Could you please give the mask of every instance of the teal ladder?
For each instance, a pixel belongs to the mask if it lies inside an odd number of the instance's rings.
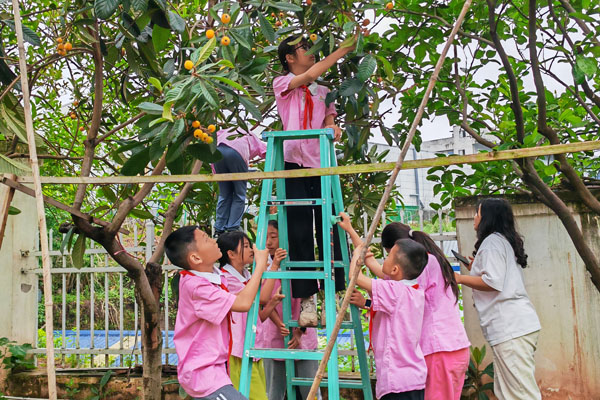
[[[290,334],[284,342],[291,340],[292,328],[299,326],[297,320],[291,320],[291,294],[290,279],[318,279],[324,282],[327,341],[336,340],[332,335],[336,312],[334,272],[333,267],[343,267],[348,284],[349,256],[345,232],[336,224],[337,216],[343,209],[341,186],[339,176],[321,176],[321,198],[301,199],[286,199],[285,182],[284,178],[263,180],[256,243],[259,248],[264,249],[266,245],[266,235],[269,218],[269,208],[276,205],[279,231],[280,247],[289,250],[287,219],[287,206],[322,206],[323,261],[309,261],[297,262],[286,260],[282,261],[279,271],[268,271],[263,274],[263,278],[281,279],[284,296],[282,320],[290,330]],[[312,386],[313,378],[296,377],[294,364],[294,360],[322,360],[324,351],[316,350],[290,349],[255,349],[256,325],[258,318],[260,289],[248,315],[239,389],[242,394],[249,398],[249,393],[252,363],[253,358],[285,360],[288,399],[296,400],[295,386]],[[350,379],[339,379],[338,366],[338,348],[335,344],[327,365],[327,379],[323,379],[320,386],[328,388],[328,399],[336,400],[340,398],[339,388],[349,388],[362,389],[366,400],[373,400],[370,381],[369,370],[359,310],[351,304],[351,322],[343,322],[342,329],[353,329],[359,362],[361,381]],[[267,149],[265,171],[284,170],[283,144],[285,140],[304,139],[319,139],[321,167],[337,166],[332,129],[312,130],[267,132],[262,135],[267,139]],[[342,254],[342,261],[333,261],[333,229],[338,229]],[[303,267],[317,267],[316,270],[296,270]],[[276,195],[273,199],[273,180],[276,184],[275,189]],[[331,244],[327,245],[329,237]]]

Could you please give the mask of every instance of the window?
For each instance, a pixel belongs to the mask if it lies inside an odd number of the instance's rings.
[[[459,136],[463,138],[467,137],[467,132],[463,129],[461,128],[459,131]]]
[[[458,150],[458,154],[461,155],[465,155],[465,153],[466,153],[464,149],[460,149],[462,150]]]

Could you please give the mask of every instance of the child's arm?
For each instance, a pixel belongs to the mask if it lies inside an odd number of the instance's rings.
[[[280,291],[274,295],[259,312],[259,315],[261,322],[264,322],[272,313],[277,305],[281,302],[285,295],[281,294],[281,291]]]
[[[231,310],[235,312],[245,312],[249,311],[251,307],[257,292],[260,286],[262,274],[266,269],[267,265],[268,253],[268,249],[258,250],[254,244],[255,269],[250,279],[244,288],[237,295],[235,300],[232,305]]]
[[[463,275],[461,274],[455,273],[456,282],[459,284],[462,284],[474,289],[482,291],[495,291],[497,290],[488,285],[483,281],[482,277],[478,276]]]
[[[278,327],[280,334],[284,337],[290,334],[289,330],[283,322],[276,310],[273,310],[269,316],[269,319]]]
[[[339,216],[340,216],[342,220],[338,222],[341,228],[345,230],[349,235],[352,242],[355,248],[360,246],[363,244],[362,239],[355,230],[352,226],[349,216],[345,212],[340,212]],[[370,270],[374,274],[379,278],[384,279],[384,274],[381,266],[370,252],[368,251],[365,257],[365,263]]]
[[[288,91],[294,89],[303,85],[307,85],[313,82],[322,75],[340,59],[350,52],[354,50],[355,46],[354,45],[347,47],[339,48],[322,60],[316,63],[305,72],[294,77],[290,82],[288,86]]]
[[[352,274],[355,268],[359,268],[358,276],[356,282],[359,287],[366,290],[372,296],[372,279],[364,275],[360,269],[362,267],[357,265],[358,259],[360,256],[361,252],[364,247],[360,246],[354,250],[352,259],[350,265],[350,273]]]
[[[260,301],[261,305],[267,304],[272,294],[276,279],[264,279],[262,289],[261,288]],[[275,271],[279,270],[280,264],[283,259],[287,256],[287,251],[283,249],[279,248],[275,251],[272,262],[270,270]]]

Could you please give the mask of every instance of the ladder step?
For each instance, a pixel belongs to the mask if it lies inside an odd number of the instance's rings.
[[[353,322],[351,321],[343,321],[341,325],[341,329],[353,329],[354,327]],[[286,326],[291,327],[299,327],[298,321],[296,320],[288,320],[286,324]],[[325,329],[325,327],[321,326],[320,321],[319,322],[317,328],[320,329]]]
[[[310,350],[300,349],[249,349],[247,351],[248,357],[252,357],[270,359],[280,359],[303,360],[321,360],[323,356],[323,351]]]
[[[324,264],[324,261],[293,261],[286,260],[282,261],[282,268],[322,268]],[[342,261],[334,261],[334,268],[344,268],[345,266]],[[284,272],[286,271],[281,271]]]
[[[270,137],[278,138],[286,140],[292,139],[309,138],[317,138],[321,135],[327,135],[331,139],[333,139],[334,131],[330,127],[325,129],[300,130],[290,131],[272,131],[262,132],[263,139],[266,139]]]
[[[297,199],[275,200],[271,200],[267,201],[267,206],[311,206],[322,205],[323,203],[322,199],[314,199],[308,198],[306,199]]]
[[[339,379],[339,387],[343,388],[364,389],[364,386],[361,380],[349,379]],[[297,377],[291,379],[292,385],[299,386],[311,386],[314,381],[314,378],[305,378]],[[320,387],[328,387],[328,379],[321,379]]]
[[[263,273],[262,277],[266,279],[325,279],[325,271],[267,271]]]

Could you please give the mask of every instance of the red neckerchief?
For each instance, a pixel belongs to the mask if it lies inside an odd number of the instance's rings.
[[[372,351],[373,350],[372,341],[372,335],[373,323],[376,312],[376,311],[373,310],[373,304],[372,304],[370,309],[369,310],[369,325],[368,329],[369,335],[369,344],[368,351]],[[412,288],[417,289],[419,288],[419,284],[416,284],[411,286]]]
[[[307,130],[307,126],[311,126],[309,127],[312,128],[312,120],[314,104],[312,99],[312,95],[307,85],[301,85],[300,88],[305,90],[305,105],[304,110],[303,129]]]
[[[232,346],[233,342],[232,337],[232,314],[231,310],[230,310],[227,315],[228,323],[229,343],[228,347],[227,364],[226,362],[227,366],[228,374],[229,372],[229,361],[232,351]],[[179,272],[182,276],[186,275],[193,276],[197,276],[192,273],[186,270],[183,270]],[[229,292],[229,291],[225,285],[221,282],[219,286],[223,291]]]

